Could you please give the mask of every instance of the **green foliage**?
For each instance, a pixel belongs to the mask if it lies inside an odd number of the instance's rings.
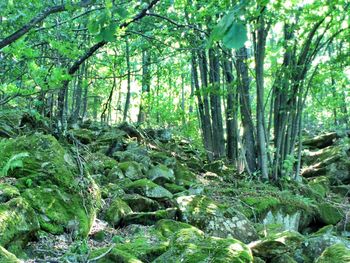
[[[2,168],[0,172],[0,177],[5,177],[7,176],[9,171],[12,171],[17,168],[23,168],[23,159],[30,156],[28,152],[22,152],[17,154],[16,154],[11,157]]]

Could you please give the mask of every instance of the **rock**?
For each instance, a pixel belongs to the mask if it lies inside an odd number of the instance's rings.
[[[213,200],[203,195],[191,195],[189,196],[181,196],[176,199],[177,205],[181,213],[181,219],[185,222],[193,225],[199,228],[209,234],[220,237],[226,237],[230,236],[236,238],[245,242],[249,242],[257,239],[257,234],[251,222],[241,213],[233,209],[228,209],[217,203]]]
[[[343,213],[342,210],[339,209],[328,203],[325,202],[323,203],[318,204],[319,216],[320,221],[327,225],[334,225],[341,221],[343,217]]]
[[[125,177],[130,178],[128,179],[135,180],[141,179],[145,176],[143,176],[142,167],[140,164],[134,161],[126,161],[128,162],[123,162],[118,164],[118,166],[123,173]]]
[[[320,256],[326,248],[332,246],[336,244],[342,244],[348,249],[350,249],[350,241],[347,240],[341,237],[336,236],[331,233],[330,234],[328,230],[326,233],[318,232],[305,240],[302,245],[302,253],[304,257],[310,260],[314,260]]]
[[[11,253],[1,246],[0,247],[0,263],[19,263],[21,262],[15,255]]]
[[[173,220],[169,219],[161,219],[163,220],[159,220],[155,225],[155,228],[159,231],[160,231],[163,236],[167,238],[171,237],[173,234],[183,229],[189,228],[195,231],[200,231],[200,230],[189,224]]]
[[[326,196],[330,189],[329,190],[330,185],[329,180],[326,176],[321,176],[314,178],[309,181],[308,184],[312,190],[318,194],[319,196],[324,197]]]
[[[166,166],[161,164],[158,165],[153,167],[147,172],[147,178],[158,184],[171,183],[175,182],[175,180],[174,171]]]
[[[39,223],[36,215],[34,211],[26,200],[20,197],[12,199],[6,203],[0,204],[0,246],[6,247],[13,241],[25,245],[28,240],[35,234],[35,232],[39,230]]]
[[[331,145],[333,144],[335,139],[339,138],[339,134],[335,132],[331,132],[329,133],[323,134],[315,137],[313,138],[307,139],[303,141],[303,145],[307,147],[313,148],[317,148],[321,149]]]
[[[192,172],[185,166],[183,164],[177,163],[174,171],[175,179],[176,177],[176,182],[178,185],[189,186],[195,182],[196,180],[196,175]]]
[[[179,193],[187,190],[186,189],[186,188],[180,185],[179,185],[172,183],[165,183],[163,186],[173,194]]]
[[[104,247],[106,248],[100,248],[93,250],[89,256],[89,260],[90,262],[103,263],[115,262],[122,263],[144,263],[140,260],[138,260],[138,258],[131,254],[116,248]]]
[[[111,203],[108,209],[107,209],[105,217],[106,217],[106,221],[110,223],[113,226],[118,226],[121,221],[123,218],[124,217],[133,212],[131,208],[128,205],[128,204],[121,199],[117,197]]]
[[[92,130],[88,129],[74,129],[69,131],[72,135],[74,138],[78,139],[81,143],[85,144],[89,144],[92,142],[96,140],[96,136],[94,132]]]
[[[104,199],[108,198],[123,197],[125,194],[125,192],[122,187],[119,183],[117,184],[109,183],[109,184],[103,187],[102,190],[102,196]],[[130,180],[127,182],[129,183],[132,181]]]
[[[89,201],[85,200],[86,204],[84,205],[82,198],[85,198],[77,194],[72,194],[63,191],[58,187],[51,184],[51,188],[47,187],[42,187],[40,186],[25,190],[22,195],[35,210],[38,215],[38,217],[41,229],[49,232],[53,234],[61,234],[65,231],[71,232],[75,237],[77,236],[84,237],[88,235],[96,213],[95,209]]]
[[[287,254],[283,254],[283,255],[276,257],[271,260],[271,263],[296,263],[298,262],[294,260],[291,256]]]
[[[315,262],[318,263],[330,263],[334,262],[341,263],[346,263],[350,262],[350,249],[348,248],[344,245],[340,243],[327,247],[321,255]]]
[[[173,219],[173,221],[176,217],[176,212],[177,210],[173,208],[167,208],[169,209],[155,211],[153,212],[139,212],[127,214],[127,215],[123,217],[121,224],[122,225],[138,224],[145,225],[152,225],[156,223],[158,221],[164,219]]]
[[[141,179],[126,185],[125,190],[130,193],[135,193],[146,196],[146,197],[160,199],[171,199],[172,195],[169,191],[162,187],[147,179]]]
[[[205,238],[202,233],[193,229],[188,228],[182,229],[175,233],[171,240],[170,249],[152,262],[157,263],[161,263],[165,262],[170,263],[185,262],[189,263],[202,262],[214,262],[219,263],[236,262],[249,263],[253,261],[253,258],[250,249],[245,245],[239,241],[234,239],[226,239],[210,237]]]
[[[263,220],[263,224],[268,227],[271,225],[277,225],[279,226],[281,230],[289,230],[298,231],[301,217],[301,212],[298,211],[293,214],[287,214],[280,210],[274,212],[270,211],[269,211]]]
[[[107,176],[101,180],[103,183],[104,184],[111,183],[115,183],[120,179],[126,178],[125,177],[123,172],[118,166],[114,166],[109,172]]]
[[[106,176],[107,176],[112,169],[118,165],[117,161],[107,156],[102,153],[97,152],[88,156],[87,163],[88,167],[92,174],[102,174]]]
[[[142,196],[138,194],[125,194],[122,199],[129,205],[134,212],[150,212],[158,210],[161,208],[159,203],[156,201],[146,197]]]
[[[177,163],[176,158],[170,156],[166,153],[165,152],[161,152],[151,151],[150,153],[150,157],[153,163],[158,164],[162,164],[173,169],[174,167],[175,169],[176,163]]]
[[[302,235],[295,231],[285,231],[280,233],[272,234],[261,240],[252,243],[248,245],[252,249],[254,256],[260,257],[264,259],[270,260],[273,258],[279,257],[285,254],[290,252],[294,252],[294,250],[300,246],[304,239]]]
[[[13,198],[20,196],[20,194],[19,190],[15,187],[9,184],[5,183],[0,183],[0,203],[4,203],[8,201]]]

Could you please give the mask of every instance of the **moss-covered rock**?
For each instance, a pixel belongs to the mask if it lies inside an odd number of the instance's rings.
[[[329,225],[334,225],[341,221],[341,220],[343,217],[343,212],[339,209],[328,203],[325,202],[318,205],[319,214],[319,218],[322,223]]]
[[[338,243],[327,248],[326,248],[319,258],[314,262],[319,263],[331,263],[335,262],[340,263],[346,263],[350,262],[350,249],[348,248],[343,244]]]
[[[162,164],[158,164],[158,165],[151,168],[147,173],[147,178],[158,184],[170,183],[175,182],[175,180],[174,171],[166,166]]]
[[[126,192],[140,194],[150,198],[164,199],[171,199],[173,195],[167,190],[166,189],[147,179],[141,179],[128,184],[127,184],[125,188]]]
[[[125,194],[122,199],[129,205],[134,212],[150,212],[158,210],[161,208],[160,204],[155,200],[142,196],[138,194]]]
[[[9,200],[7,203],[0,204],[0,246],[8,246],[12,241],[19,242],[24,246],[29,239],[29,238],[35,234],[35,232],[39,230],[39,225],[37,217],[34,211],[31,207],[27,201],[20,197]]]
[[[143,262],[133,255],[119,249],[115,248],[110,249],[109,247],[104,247],[106,248],[101,248],[93,250],[89,256],[89,260],[92,262],[103,263],[116,263],[114,262],[123,263],[143,263]]]
[[[330,231],[322,231],[314,234],[309,237],[303,242],[302,247],[302,252],[304,260],[304,261],[308,263],[311,262],[320,256],[326,248],[330,247],[337,244],[342,244],[348,249],[350,249],[350,241],[344,238],[337,236],[333,235]]]
[[[271,263],[296,263],[298,262],[294,260],[294,258],[287,254],[282,254],[284,255],[278,256],[276,257],[271,260]]]
[[[179,231],[174,235],[171,241],[171,246],[169,250],[155,260],[154,263],[160,263],[164,262],[173,263],[178,263],[183,262],[187,263],[210,262],[224,263],[229,262],[252,262],[253,258],[250,249],[245,245],[239,241],[234,239],[226,239],[210,237],[205,238],[199,232],[189,228],[187,228]]]
[[[0,203],[6,202],[13,198],[18,197],[20,194],[19,190],[15,187],[9,184],[5,183],[0,183]]]
[[[193,226],[189,224],[173,220],[169,219],[161,219],[163,220],[159,220],[155,225],[155,228],[159,231],[160,231],[163,236],[167,238],[171,237],[173,234],[183,229],[189,228],[195,231],[199,230]]]
[[[112,183],[110,183],[102,187],[101,194],[102,194],[102,198],[112,198],[112,199],[116,197],[123,197],[125,194],[125,192],[122,187],[118,182],[118,184]],[[127,183],[129,183],[131,182],[129,179]]]
[[[72,135],[82,143],[84,144],[88,144],[96,140],[96,133],[89,129],[74,129],[69,131]]]
[[[329,191],[329,179],[325,176],[321,176],[314,178],[309,181],[308,184],[313,191],[322,197],[325,197]]]
[[[146,225],[153,225],[158,221],[164,219],[175,219],[176,217],[176,212],[177,210],[173,208],[167,208],[169,209],[155,211],[153,212],[143,212],[131,213],[124,216],[121,223],[123,225],[137,224]]]
[[[0,263],[19,263],[21,262],[15,255],[11,253],[1,246],[0,247]]]
[[[270,260],[274,258],[278,257],[290,252],[294,252],[295,249],[300,246],[304,239],[302,235],[295,231],[285,231],[283,232],[269,235],[263,239],[256,242],[254,242],[249,245],[252,250],[254,255],[262,258]]]
[[[121,179],[125,178],[124,174],[121,169],[117,166],[115,166],[109,171],[108,175],[101,179],[103,184],[110,183],[115,183]]]
[[[119,224],[123,217],[133,212],[131,208],[128,205],[128,204],[118,197],[111,202],[111,203],[109,207],[106,212],[106,221],[110,223],[111,225],[115,226],[119,225]]]
[[[176,179],[176,183],[180,185],[189,186],[194,182],[196,181],[196,175],[192,172],[184,165],[180,163],[177,163],[175,168],[174,170],[174,174]]]
[[[206,196],[202,195],[192,195],[188,196],[181,196],[176,199],[177,205],[181,213],[181,219],[185,222],[193,225],[201,229],[211,235],[221,237],[226,237],[230,236],[236,238],[245,242],[249,242],[257,239],[257,234],[251,222],[240,212],[232,208],[228,209],[224,206],[219,204]]]
[[[38,216],[40,228],[53,234],[60,234],[65,231],[72,232],[73,236],[80,236],[82,237],[87,236],[96,214],[96,209],[90,200],[84,200],[85,197],[78,194],[71,194],[67,192],[63,192],[59,187],[52,185],[51,188],[41,187],[37,187],[25,190],[22,195],[29,202],[30,206],[34,208]]]
[[[144,178],[143,177],[142,166],[138,163],[134,161],[126,161],[128,162],[123,162],[118,164],[118,166],[121,170],[123,172],[124,176],[132,180],[136,180]]]
[[[89,170],[91,174],[101,174],[105,176],[108,176],[109,172],[116,166],[118,165],[117,161],[99,152],[95,153],[87,156],[87,165]]]
[[[13,139],[5,140],[0,143],[0,151],[2,154],[0,157],[0,167],[2,167],[13,157],[19,154],[26,153],[27,157],[20,158],[23,164],[18,169],[10,170],[8,176],[13,176],[17,178],[24,178],[23,183],[31,179],[31,185],[48,185],[53,184],[60,185],[61,188],[71,189],[77,186],[73,173],[76,168],[72,159],[69,154],[66,153],[62,147],[54,137],[49,135],[35,134],[30,136],[24,136]],[[24,183],[18,185],[25,189],[28,186]]]

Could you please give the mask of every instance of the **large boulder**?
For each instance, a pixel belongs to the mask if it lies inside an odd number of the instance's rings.
[[[235,239],[226,239],[214,237],[204,237],[203,233],[197,229],[185,228],[176,232],[172,237],[170,243],[170,247],[167,252],[166,252],[152,262],[157,263],[161,263],[165,262],[172,263],[185,262],[183,263],[202,262],[214,262],[218,263],[235,262],[249,263],[253,261],[253,257],[249,248],[241,242]]]
[[[316,261],[316,263],[329,263],[333,262],[342,263],[346,263],[350,262],[350,249],[345,246],[344,244],[339,243],[326,248],[324,251],[321,255]]]
[[[160,184],[171,183],[175,182],[175,180],[174,171],[166,166],[161,164],[158,164],[158,165],[151,168],[147,173],[147,177],[154,182]]]
[[[66,230],[82,237],[88,234],[96,213],[100,198],[98,188],[87,172],[83,170],[79,170],[73,158],[58,142],[53,136],[38,134],[32,134],[34,135],[18,137],[14,139],[5,140],[0,142],[0,167],[8,167],[3,175],[10,181],[12,186],[16,187],[19,191],[13,190],[13,197],[18,196],[18,191],[23,200],[18,208],[24,212],[34,209],[37,218],[30,223],[36,225],[39,220],[40,229],[56,234],[62,233]],[[7,186],[7,199],[12,197]],[[33,217],[28,216],[27,220]]]
[[[221,205],[208,197],[203,195],[192,195],[188,196],[181,196],[176,199],[176,201],[178,208],[181,212],[181,219],[185,222],[193,225],[211,235],[219,237],[226,237],[230,236],[238,239],[244,242],[249,242],[257,239],[257,234],[251,222],[240,212],[234,209],[227,209],[225,206]]]
[[[143,178],[142,165],[134,161],[128,161],[120,163],[119,162],[118,166],[123,173],[125,177],[126,177],[132,180],[136,180],[141,179]]]
[[[139,194],[150,198],[161,199],[170,199],[174,196],[170,192],[161,186],[147,179],[142,179],[135,181],[128,184],[125,187],[126,192]]]
[[[118,197],[113,200],[112,201],[106,212],[106,215],[105,215],[107,222],[108,222],[113,226],[118,226],[123,217],[133,212],[131,208],[128,205],[128,204]]]

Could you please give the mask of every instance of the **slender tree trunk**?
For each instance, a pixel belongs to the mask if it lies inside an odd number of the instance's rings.
[[[130,104],[131,92],[131,76],[130,57],[130,53],[129,42],[127,38],[126,39],[126,55],[127,73],[127,91],[125,103],[123,115],[123,121],[125,121],[127,120],[128,112]]]
[[[148,97],[150,89],[150,74],[149,70],[150,60],[150,55],[148,51],[144,50],[142,52],[142,82],[141,99],[138,118],[138,123],[143,123],[146,119],[146,110],[145,103],[147,106],[148,101]]]

